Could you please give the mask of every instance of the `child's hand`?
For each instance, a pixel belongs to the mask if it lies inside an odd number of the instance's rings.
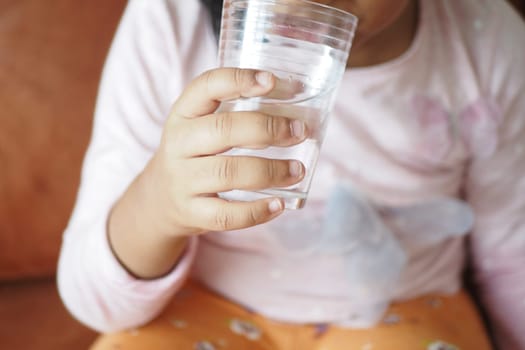
[[[205,72],[188,86],[174,105],[164,130],[162,141],[158,151],[148,166],[147,172],[156,193],[158,214],[163,213],[165,224],[171,227],[173,235],[187,235],[211,231],[239,229],[266,222],[282,212],[283,204],[281,199],[264,199],[252,202],[229,202],[217,197],[217,193],[234,189],[256,190],[272,187],[285,187],[299,182],[304,177],[304,167],[300,162],[292,160],[274,160],[252,157],[219,155],[233,147],[262,148],[269,146],[290,146],[301,142],[305,139],[306,128],[303,122],[254,112],[230,112],[213,114],[221,102],[238,98],[260,96],[270,93],[275,86],[277,80],[270,73],[230,68],[223,68]]]
[[[210,231],[239,229],[263,223],[279,215],[283,210],[282,199],[270,198],[249,202],[231,202],[218,198],[217,193],[234,189],[250,190],[288,186],[301,181],[304,176],[304,167],[300,162],[289,160],[274,160],[250,157],[219,155],[232,147],[243,147],[262,148],[270,145],[287,146],[302,142],[306,136],[306,128],[303,122],[252,112],[214,113],[221,101],[245,97],[261,96],[272,92],[277,81],[271,74],[254,71],[229,68],[206,72],[191,83],[176,102],[165,126],[160,147],[151,160],[115,205],[108,220],[108,236],[113,252],[127,270],[140,278],[156,278],[170,271],[184,252],[188,236]]]

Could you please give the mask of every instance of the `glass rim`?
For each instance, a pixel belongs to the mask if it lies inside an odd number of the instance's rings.
[[[230,3],[232,4],[236,2],[243,1],[250,4],[250,1],[255,1],[261,3],[266,3],[275,4],[292,7],[302,3],[316,10],[320,13],[340,18],[346,22],[350,23],[353,27],[357,26],[359,20],[357,16],[349,12],[329,5],[318,3],[314,1],[308,0],[295,0],[291,3],[285,0],[231,0]]]
[[[353,38],[354,34],[351,30],[347,30],[339,29],[344,33],[339,33],[342,35],[333,35],[321,34],[317,32],[305,30],[301,30],[300,32],[303,33],[310,34],[320,38],[323,38],[334,41],[334,42],[343,43],[347,42],[347,36],[349,35]],[[223,32],[227,33],[226,32],[230,34],[233,33],[242,33],[242,30],[234,29],[230,29]],[[238,40],[236,40],[230,39],[226,41],[230,41],[233,42]]]
[[[337,39],[341,39],[339,36],[349,34],[354,34],[355,30],[355,27],[348,28],[344,27],[337,26],[332,24],[326,24],[322,22],[316,21],[311,21],[308,23],[314,23],[314,24],[318,23],[322,24],[340,34],[330,33],[332,34],[323,36],[330,37]],[[271,20],[253,20],[249,21],[238,19],[229,22],[232,23],[253,23],[257,24],[260,28],[264,28],[275,27],[275,23],[271,22]],[[313,34],[319,34],[317,32],[311,31],[305,27],[301,29],[301,31]],[[232,32],[239,29],[229,29],[225,31]]]

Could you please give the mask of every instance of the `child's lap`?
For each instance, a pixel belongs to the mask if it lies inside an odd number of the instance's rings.
[[[491,349],[481,321],[474,306],[466,293],[462,292],[450,297],[425,297],[394,305],[390,308],[383,323],[372,329],[362,330],[341,329],[336,327],[291,325],[273,322],[250,312],[211,293],[197,284],[190,284],[180,292],[162,314],[147,326],[135,330],[100,337],[91,350],[178,349],[204,350],[215,349],[286,350],[291,349],[310,350],[346,350],[350,349],[365,350],[400,350],[421,349],[444,350],[449,348],[436,346],[440,341],[464,350],[487,350]]]

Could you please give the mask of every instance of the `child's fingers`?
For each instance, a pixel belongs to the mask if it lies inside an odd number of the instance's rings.
[[[305,139],[307,132],[306,124],[299,120],[293,120],[282,117],[275,117],[257,112],[229,112],[210,115],[190,121],[184,121],[175,125],[167,131],[172,141],[176,143],[174,148],[181,157],[193,157],[221,153],[234,147],[251,148],[264,148],[270,146],[290,146],[301,142]]]
[[[264,223],[276,217],[282,213],[284,206],[282,200],[277,198],[264,199],[251,202],[231,202],[215,197],[199,197],[191,201],[190,214],[194,221],[192,224],[206,231],[220,231],[235,230],[245,228]]]
[[[299,182],[303,179],[305,172],[303,164],[296,160],[278,160],[255,157],[233,156],[206,157],[194,158],[186,163],[187,174],[191,177],[192,181],[188,183],[188,188],[189,192],[199,194],[217,193],[235,189],[252,190],[258,190],[266,188],[279,187],[287,187]]]
[[[218,107],[221,101],[231,100],[242,97],[252,97],[265,95],[271,91],[275,84],[275,78],[271,73],[251,69],[229,68],[218,68],[204,73],[191,82],[173,106],[172,112],[172,116],[189,118],[203,116],[214,112]]]

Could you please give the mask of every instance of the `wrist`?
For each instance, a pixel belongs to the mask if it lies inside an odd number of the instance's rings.
[[[159,156],[157,153],[150,161],[137,179],[136,184],[140,199],[143,204],[142,214],[150,226],[155,235],[158,235],[160,239],[168,241],[175,239],[180,239],[187,238],[195,233],[193,229],[184,226],[177,220],[176,209],[173,203],[172,193],[169,179],[166,179],[166,173],[162,168],[161,162],[158,160]]]
[[[187,247],[188,235],[171,222],[169,215],[170,207],[161,202],[165,200],[157,194],[161,192],[162,182],[155,183],[155,178],[146,169],[133,182],[115,205],[109,215],[107,226],[109,244],[116,258],[129,273],[139,278],[146,279],[158,278],[170,272],[180,259]]]

